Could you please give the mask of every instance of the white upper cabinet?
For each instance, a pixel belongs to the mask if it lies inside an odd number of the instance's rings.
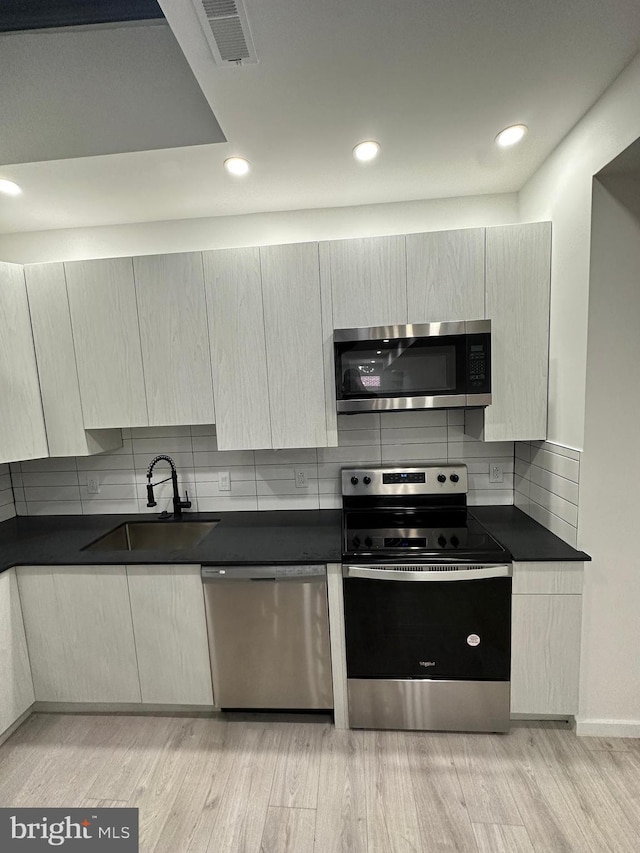
[[[201,252],[135,257],[133,261],[149,425],[201,424],[215,422],[209,338]]]
[[[402,324],[408,323],[407,298],[407,275],[405,251],[404,235],[331,241],[322,245],[322,286],[331,290],[333,328],[347,328]]]
[[[147,426],[148,420],[132,259],[128,257],[64,263],[84,422],[86,429],[110,427]]]
[[[485,318],[485,289],[484,285],[485,245],[485,228],[449,231],[406,235],[408,319],[410,323],[422,323],[481,319]]]
[[[0,263],[0,462],[22,460],[45,457],[49,455],[29,311],[23,268],[16,264]]]
[[[324,360],[323,356],[318,247],[318,243],[304,243],[260,248],[264,312],[267,367],[268,373],[272,444],[274,448],[301,447],[322,447],[327,445],[327,430],[325,410]]]
[[[259,251],[256,247],[203,252],[203,258],[207,304],[210,332],[210,342],[216,404],[216,424],[217,442],[219,450],[272,448],[261,273]]]
[[[486,315],[492,322],[492,404],[484,410],[484,439],[493,441],[545,439],[547,426],[547,407],[551,223],[538,223],[497,227],[486,229]]]
[[[122,445],[120,429],[85,431],[84,425],[63,263],[26,265],[25,274],[31,318],[50,455],[54,457],[88,455],[114,449]]]

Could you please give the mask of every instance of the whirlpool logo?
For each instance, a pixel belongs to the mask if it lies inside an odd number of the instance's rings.
[[[437,666],[435,661],[434,661],[419,661],[419,665],[426,668],[433,667]]]
[[[54,848],[83,853],[138,853],[138,810],[133,808],[95,809],[89,811],[78,809],[13,809],[1,808],[0,813],[0,850],[4,853],[13,853],[19,851],[23,853],[36,853]]]

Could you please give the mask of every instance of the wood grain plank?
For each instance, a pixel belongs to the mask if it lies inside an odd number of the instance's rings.
[[[522,825],[522,819],[509,787],[507,778],[496,753],[495,745],[496,739],[488,736],[477,737],[473,735],[456,734],[448,736],[449,745],[464,797],[471,823],[490,823]]]
[[[304,809],[315,809],[317,805],[320,753],[320,746],[328,727],[311,724],[290,724],[282,736],[282,743],[275,768],[273,783],[269,802],[270,806]]]
[[[244,724],[243,737],[225,789],[220,801],[219,812],[205,853],[255,853],[259,850],[265,825],[274,771],[282,736],[282,727],[276,724]]]
[[[168,737],[140,778],[132,795],[127,802],[127,806],[139,808],[139,833],[141,850],[152,851],[158,842],[163,829],[164,820],[171,809],[186,776],[192,764],[192,757],[198,750],[206,732],[206,720],[198,719],[173,719],[171,723]]]
[[[368,847],[365,784],[364,733],[360,731],[340,730],[332,729],[324,734],[321,750],[315,844],[314,853],[329,851],[333,853],[366,853]]]
[[[0,734],[10,727],[33,703],[35,699],[33,684],[15,568],[0,573]]]
[[[203,737],[194,753],[188,770],[167,813],[153,853],[175,853],[179,851],[190,851],[200,853],[206,849],[218,816],[222,796],[232,767],[242,746],[241,729],[220,720],[207,720],[204,728]]]
[[[407,270],[407,297],[409,323],[422,323],[461,320],[485,319],[485,289],[484,285],[485,263],[485,228],[477,228],[406,235]]]
[[[272,441],[273,448],[304,447],[327,447],[327,425],[325,413],[324,363],[320,295],[318,243],[303,243],[259,248],[261,266]]]
[[[148,420],[133,270],[131,257],[93,260],[64,263],[85,429],[116,427],[145,426]]]
[[[578,712],[578,695],[582,610],[582,595],[544,595],[512,595],[511,709],[513,713],[570,715]]]
[[[202,260],[200,252],[133,257],[133,263],[149,421],[149,425],[198,424],[215,423],[212,376]]]
[[[569,594],[580,595],[582,591],[584,568],[584,563],[578,562],[554,562],[550,561],[545,563],[527,562],[523,563],[513,562],[513,585],[512,590],[514,594]]]
[[[0,337],[0,414],[0,463],[49,456],[36,360],[23,267],[19,265],[0,262],[0,315],[2,319],[2,333]]]
[[[172,704],[213,705],[213,699],[208,644],[200,566],[128,565],[127,574],[142,700],[149,703]]]
[[[485,441],[514,441],[546,438],[550,279],[551,223],[544,222],[486,228],[486,317],[492,321],[492,405],[485,409]]]
[[[558,728],[556,723],[542,724],[529,723],[513,727],[508,735],[494,739],[494,747],[511,792],[535,849],[543,853],[578,853],[593,850],[578,818],[568,811],[561,784],[553,775],[538,748],[539,731],[549,728]]]
[[[313,853],[316,815],[315,809],[289,808],[269,806],[267,816],[259,853]]]
[[[567,732],[551,729],[541,729],[537,734],[537,745],[555,778],[559,780],[568,811],[580,822],[594,851],[615,850],[621,853],[631,853],[640,849],[640,836],[621,808],[616,791],[612,790],[598,770],[597,754],[583,747],[577,738],[571,738]]]
[[[473,828],[479,853],[536,853],[524,826],[505,826],[494,824],[473,824]]]
[[[432,849],[442,853],[449,851],[457,853],[476,853],[475,839],[446,734],[435,734],[405,733],[405,738],[411,786],[416,803],[418,821],[424,849]]]
[[[172,725],[170,718],[154,717],[113,717],[113,725],[119,732],[109,754],[104,756],[97,776],[87,793],[88,798],[108,800],[117,799],[129,800],[140,783],[141,777],[148,772],[148,768],[155,760],[169,736]]]
[[[125,566],[28,566],[18,568],[18,579],[27,639],[31,660],[36,699],[43,701],[96,702],[140,702],[140,690]]]
[[[368,326],[404,324],[408,322],[406,287],[406,268],[405,237],[402,235],[329,241],[329,252],[334,328],[347,328]]]
[[[403,733],[364,731],[366,808],[368,835],[368,853],[415,853],[423,849],[413,788],[406,770],[406,747]]]
[[[272,447],[262,288],[259,251],[256,247],[203,252],[203,258],[216,412],[218,450],[228,450],[268,448]]]

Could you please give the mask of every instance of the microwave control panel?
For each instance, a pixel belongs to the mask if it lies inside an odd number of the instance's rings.
[[[491,388],[490,353],[490,339],[488,335],[469,336],[467,344],[467,390],[475,392],[490,392]]]

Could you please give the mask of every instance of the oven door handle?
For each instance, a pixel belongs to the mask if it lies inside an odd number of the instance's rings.
[[[473,565],[467,566],[460,564],[447,566],[443,565],[429,564],[412,566],[382,567],[370,565],[366,566],[345,564],[343,568],[343,578],[364,578],[378,580],[427,582],[458,581],[470,581],[487,578],[512,577],[512,564],[486,565]]]

